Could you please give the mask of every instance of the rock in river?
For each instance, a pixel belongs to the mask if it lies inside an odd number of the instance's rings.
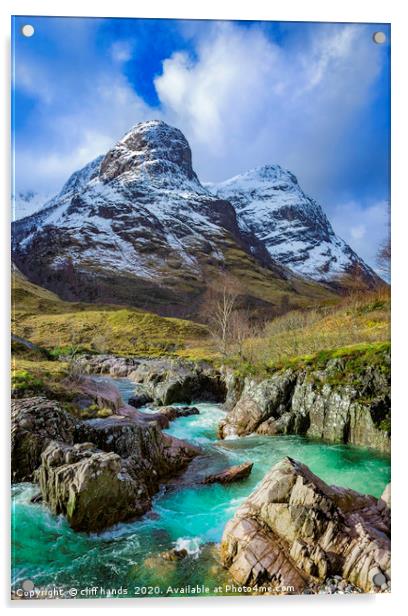
[[[164,560],[171,561],[178,561],[183,559],[188,556],[188,551],[184,548],[183,548],[179,550],[175,548],[172,549],[162,553],[161,556]]]
[[[240,465],[234,466],[227,469],[219,473],[207,476],[201,483],[207,484],[216,483],[227,484],[247,478],[250,474],[254,463],[248,462]]]
[[[186,467],[193,457],[201,453],[197,447],[163,433],[155,421],[143,422],[134,419],[123,417],[113,417],[106,419],[93,419],[81,422],[76,428],[75,437],[75,442],[92,442],[100,449],[107,452],[113,452],[128,460],[134,472],[144,472],[147,484],[152,484],[153,490],[158,489],[156,485],[159,478],[171,476]]]
[[[150,495],[143,479],[138,480],[130,474],[126,462],[116,453],[99,451],[92,443],[86,443],[71,445],[55,442],[51,442],[43,453],[41,466],[37,474],[44,499],[54,514],[64,514],[72,529],[90,532],[97,532],[116,523],[142,515],[150,506]]]
[[[169,422],[181,417],[187,417],[193,415],[198,415],[200,410],[196,407],[184,406],[179,407],[167,406],[158,409],[158,413],[162,416],[166,418]]]
[[[225,527],[221,547],[221,560],[238,583],[249,585],[270,582],[293,587],[297,594],[314,585],[322,584],[328,577],[336,575],[366,592],[377,591],[376,582],[380,575],[388,584],[390,577],[390,510],[387,504],[387,496],[377,501],[374,497],[360,494],[352,490],[328,485],[310,471],[304,464],[285,457],[281,462],[275,465],[257,488],[244,503]]]
[[[175,475],[185,468],[192,458],[200,453],[199,449],[162,432],[157,420],[141,419],[137,410],[131,409],[135,416],[111,416],[105,419],[77,420],[63,410],[59,403],[38,397],[13,400],[12,415],[12,469],[14,481],[28,481],[37,480],[40,484],[42,501],[56,514],[64,514],[72,528],[89,532],[99,531],[115,523],[142,515],[150,508],[151,497],[159,488],[160,482]]]
[[[140,424],[129,419],[110,418],[106,420],[91,420],[81,423],[75,434],[76,440],[82,441],[73,445],[52,441],[41,455],[41,465],[35,475],[39,482],[43,500],[55,514],[64,514],[73,529],[88,532],[97,532],[116,523],[137,517],[145,513],[151,507],[151,496],[158,490],[160,481],[181,471],[198,452],[193,446],[163,434],[156,424]]]

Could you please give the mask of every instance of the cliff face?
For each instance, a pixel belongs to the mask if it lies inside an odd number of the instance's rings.
[[[357,355],[331,359],[323,366],[305,366],[278,371],[269,378],[237,377],[230,373],[226,378],[228,385],[227,407],[231,410],[219,427],[220,438],[225,438],[232,435],[242,436],[253,433],[266,434],[298,434],[334,442],[348,443],[377,449],[384,452],[390,452],[390,352],[385,348],[372,357],[373,363],[366,357]]]
[[[312,473],[305,465],[289,458],[285,458],[270,470],[259,486],[248,498],[225,527],[221,545],[221,560],[238,583],[252,586],[270,583],[278,588],[291,587],[291,593],[301,593],[308,589],[312,592],[318,592],[321,584],[330,576],[340,576],[345,583],[349,583],[366,592],[387,590],[390,579],[390,501],[388,487],[378,502],[374,497],[360,494],[352,490],[328,485]]]

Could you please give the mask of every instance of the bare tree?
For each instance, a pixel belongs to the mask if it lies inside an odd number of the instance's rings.
[[[387,234],[386,238],[381,245],[377,253],[377,263],[379,268],[384,275],[389,281],[391,269],[391,220],[390,203],[388,203],[388,217]]]
[[[80,356],[80,345],[76,334],[72,333],[70,340],[70,344],[64,357],[64,358],[68,365],[67,367],[68,377],[69,380],[75,383],[78,383],[82,381],[85,371],[84,365],[83,361]]]
[[[218,348],[222,355],[226,356],[228,354],[232,340],[233,325],[232,320],[233,314],[236,309],[240,288],[239,283],[233,278],[226,275],[222,275],[209,286],[204,299],[201,311],[210,328],[210,332],[217,344]]]
[[[260,327],[251,319],[250,314],[247,310],[234,310],[231,316],[230,323],[231,323],[230,330],[231,345],[236,353],[238,354],[241,359],[245,359],[246,354],[245,344],[249,339],[254,338],[259,335]]]

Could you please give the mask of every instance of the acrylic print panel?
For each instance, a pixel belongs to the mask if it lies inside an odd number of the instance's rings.
[[[390,592],[390,504],[389,183],[390,29],[387,24],[307,23],[32,17],[13,18],[13,256],[12,491],[12,597],[16,599],[177,597]]]

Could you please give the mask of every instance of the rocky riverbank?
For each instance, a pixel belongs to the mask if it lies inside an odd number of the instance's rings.
[[[219,426],[219,437],[242,436],[254,433],[266,435],[295,434],[333,442],[345,443],[376,449],[385,453],[390,452],[390,353],[388,345],[380,345],[369,351],[357,348],[343,354],[321,354],[309,361],[301,361],[287,368],[275,369],[268,374],[241,376],[230,368],[215,368],[208,364],[167,359],[149,360],[126,359],[104,356],[83,358],[84,369],[115,375],[125,375],[139,386],[137,393],[131,402],[136,407],[148,403],[159,405],[207,400],[225,403],[228,414]]]
[[[204,362],[196,362],[165,358],[158,359],[125,358],[106,355],[83,355],[78,361],[82,365],[82,369],[89,374],[106,374],[116,378],[125,376],[138,385],[138,392],[132,399],[132,403],[135,407],[144,405],[150,402],[159,406],[177,403],[190,403],[196,401],[224,402],[227,395],[227,387],[224,376],[220,370],[214,368],[211,364]]]
[[[155,416],[142,418],[134,408],[127,416],[127,406],[120,407],[110,417],[84,420],[75,417],[65,411],[58,402],[41,397],[12,400],[12,481],[39,481],[42,499],[55,514],[64,514],[73,529],[91,532],[99,531],[113,524],[142,515],[150,508],[152,495],[157,491],[162,481],[180,472],[200,452],[196,447],[164,434]]]
[[[219,424],[219,437],[224,438],[255,433],[263,435],[295,434],[328,441],[358,445],[388,452],[390,448],[390,399],[389,352],[383,349],[370,357],[357,352],[280,369],[267,376],[239,376],[230,368],[215,368],[208,364],[168,359],[148,360],[101,355],[80,357],[81,372],[126,376],[135,383],[136,391],[132,405],[125,404],[112,384],[81,375],[70,389],[70,405],[77,409],[74,414],[66,412],[60,402],[37,396],[13,400],[12,469],[14,481],[39,481],[43,499],[55,513],[64,513],[74,529],[98,530],[116,522],[139,515],[149,509],[152,497],[162,481],[183,469],[198,452],[195,447],[165,435],[162,431],[174,418],[198,412],[195,408],[167,407],[174,403],[201,401],[223,402],[228,412]],[[157,413],[142,413],[136,407],[147,402],[158,407]],[[126,504],[117,507],[118,498],[109,498],[123,488]]]
[[[234,435],[241,436],[253,433],[268,435],[283,434],[297,434],[333,442],[347,443],[376,449],[386,453],[390,451],[390,432],[391,422],[390,399],[390,355],[388,349],[379,349],[377,353],[366,356],[357,352],[341,357],[335,357],[305,365],[278,370],[268,378],[238,377],[228,371],[225,377],[228,393],[226,404],[229,413],[219,426],[219,437],[224,438]]]
[[[271,469],[257,489],[248,498],[226,526],[221,543],[221,560],[238,584],[250,586],[274,584],[278,587],[292,587],[294,593],[313,592],[326,592],[330,580],[337,580],[330,592],[335,592],[337,587],[346,589],[351,585],[365,592],[388,591],[390,584],[390,491],[388,486],[380,500],[351,490],[328,485],[316,476],[304,465],[289,458],[285,458]]]

